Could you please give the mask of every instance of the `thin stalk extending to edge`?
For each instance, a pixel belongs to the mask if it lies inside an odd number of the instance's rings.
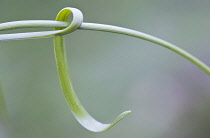
[[[167,48],[177,53],[190,61],[196,65],[204,71],[209,75],[210,75],[210,68],[205,64],[201,61],[184,50],[168,42],[153,36],[137,31],[130,29],[125,28],[111,25],[100,24],[94,23],[85,23],[83,22],[78,29],[83,30],[88,30],[101,31],[115,33],[126,35],[142,39],[159,45]],[[5,30],[23,28],[33,27],[32,28],[36,27],[40,27],[51,28],[51,27],[56,28],[64,28],[68,27],[70,23],[68,22],[61,21],[41,20],[27,20],[23,21],[18,21],[3,23],[0,24],[0,31]],[[43,37],[43,35],[47,35],[47,37],[54,36],[55,32],[56,34],[58,32],[49,31],[45,31],[43,32],[30,32],[26,33],[6,34],[0,35],[0,40],[22,39],[39,38]]]
[[[167,48],[177,53],[190,61],[195,64],[209,75],[210,75],[210,68],[205,64],[201,61],[184,50],[168,42],[153,36],[137,31],[121,27],[114,26],[110,25],[101,24],[89,23],[82,23],[82,24],[79,29],[91,30],[100,31],[115,33],[122,34],[138,38],[154,43]]]

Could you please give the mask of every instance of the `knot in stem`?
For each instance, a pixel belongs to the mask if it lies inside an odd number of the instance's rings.
[[[58,14],[56,18],[56,21],[63,21],[67,22],[68,18],[72,12],[73,18],[73,19],[71,23],[70,22],[69,26],[64,29],[62,28],[55,28],[55,30],[63,30],[55,34],[58,35],[64,35],[72,32],[78,29],[81,25],[83,21],[83,15],[81,11],[75,8],[67,7],[65,8],[63,8]]]

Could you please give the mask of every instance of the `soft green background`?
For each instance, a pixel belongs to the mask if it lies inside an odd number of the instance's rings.
[[[209,138],[210,132],[210,78],[193,64],[174,53],[157,45],[134,38],[115,34],[79,30],[66,36],[68,61],[72,80],[76,91],[81,101],[89,112],[97,119],[103,122],[110,122],[122,111],[132,109],[132,114],[127,117],[114,127],[108,131],[100,133],[93,133],[86,130],[76,122],[67,106],[60,88],[58,77],[56,69],[53,50],[53,42],[52,38],[17,41],[0,41],[0,77],[7,106],[10,117],[10,124],[8,127],[0,126],[0,138],[196,138],[200,137],[205,138]],[[109,24],[126,27],[145,32],[164,39],[181,47],[196,56],[210,66],[210,0],[35,0],[1,0],[0,9],[0,22],[15,21],[13,20],[47,19],[54,20],[56,15],[60,9],[68,6],[80,9],[84,13],[84,22],[92,22]]]

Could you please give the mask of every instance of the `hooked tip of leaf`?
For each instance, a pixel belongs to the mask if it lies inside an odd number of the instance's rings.
[[[129,111],[126,111],[122,113],[118,116],[114,122],[116,122],[112,125],[114,125],[124,118],[126,116],[131,113],[131,110],[127,110]]]
[[[76,115],[75,116],[78,122],[84,127],[90,131],[95,132],[101,132],[109,130],[111,128],[120,121],[127,115],[131,113],[130,109],[129,111],[126,111],[122,113],[119,115],[118,116],[113,122],[108,124],[104,124],[96,120],[91,116],[89,114],[83,118],[80,117]]]
[[[126,116],[131,113],[131,110],[127,110],[129,111],[126,111],[122,113],[117,117],[113,123],[109,124],[109,126],[105,129],[101,131],[97,131],[100,132],[102,132],[110,129],[111,128],[120,121]]]

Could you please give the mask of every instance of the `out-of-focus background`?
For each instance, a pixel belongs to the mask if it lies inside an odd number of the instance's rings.
[[[132,113],[110,130],[102,133],[93,133],[86,130],[76,121],[67,106],[60,87],[54,57],[53,46],[53,42],[52,38],[16,41],[0,41],[0,78],[6,104],[10,119],[9,125],[0,125],[0,138],[7,138],[118,138],[209,138],[210,134],[210,78],[196,66],[178,55],[164,48],[146,41],[121,35],[102,32],[98,32],[79,30],[66,36],[67,53],[70,73],[73,84],[79,98],[87,110],[92,115],[98,120],[102,122],[111,122],[120,112],[131,109]],[[19,20],[54,20],[58,12],[63,8],[68,6],[80,9],[84,13],[84,22],[92,22],[116,25],[141,31],[161,38],[177,45],[194,55],[209,65],[210,65],[210,0],[204,0],[87,0],[2,0],[0,6],[0,22],[5,22]]]

